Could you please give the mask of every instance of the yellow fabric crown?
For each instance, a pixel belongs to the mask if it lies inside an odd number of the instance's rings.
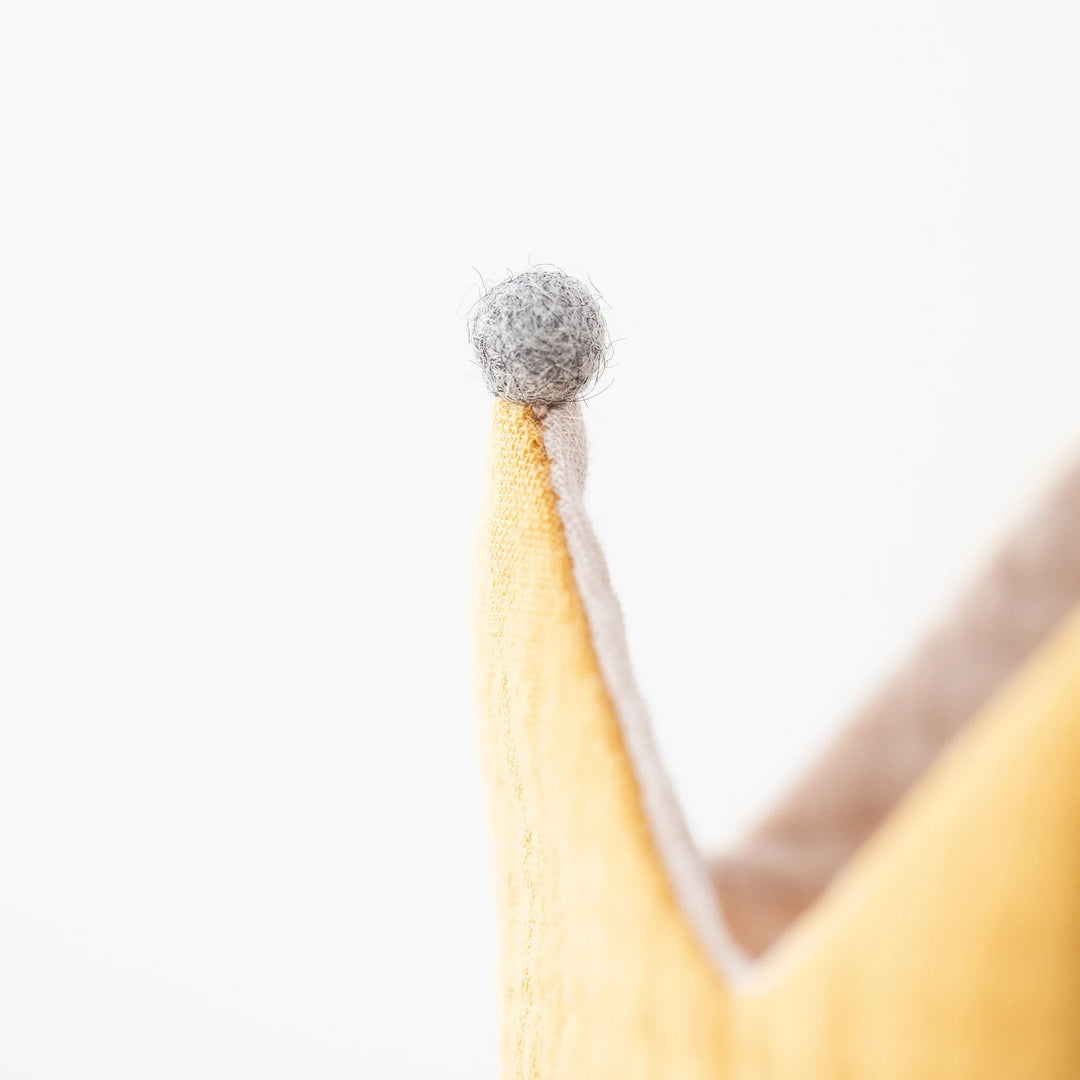
[[[793,902],[762,942],[733,915],[774,911],[764,899],[747,907],[752,873],[711,871],[689,845],[643,729],[612,595],[579,500],[584,461],[580,416],[572,403],[541,409],[500,400],[495,405],[479,572],[478,641],[484,762],[490,790],[501,926],[502,1057],[507,1080],[1065,1080],[1080,1076],[1080,614],[1019,630],[1023,613],[997,612],[1021,661],[990,687],[976,710],[820,888]],[[822,807],[811,799],[785,839],[812,832]],[[1075,486],[1067,490],[1066,525],[1075,542],[1079,507]],[[779,844],[783,813],[759,831]],[[1067,611],[1076,599],[1064,588],[1052,593]]]

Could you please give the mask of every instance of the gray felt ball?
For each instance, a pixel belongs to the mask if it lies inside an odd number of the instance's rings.
[[[592,293],[581,282],[555,269],[536,269],[505,279],[482,296],[468,315],[468,335],[489,391],[507,400],[535,405],[552,405],[576,398],[597,379],[603,369],[607,348],[605,319]]]

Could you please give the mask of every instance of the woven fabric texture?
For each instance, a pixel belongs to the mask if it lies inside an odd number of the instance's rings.
[[[831,886],[738,986],[725,978],[685,910],[647,811],[647,778],[628,751],[625,726],[604,673],[574,571],[543,430],[528,407],[500,401],[495,406],[479,566],[478,643],[482,749],[491,805],[500,924],[503,1076],[508,1080],[937,1080],[1065,1079],[1080,1075],[1080,658],[1080,615],[1070,615],[985,704],[854,855]]]

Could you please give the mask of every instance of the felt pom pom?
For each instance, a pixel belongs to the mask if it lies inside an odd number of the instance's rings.
[[[555,269],[535,269],[506,279],[483,295],[469,313],[468,334],[488,390],[501,398],[522,403],[547,406],[574,399],[595,382],[603,369],[607,348],[606,323],[595,297],[581,282]]]

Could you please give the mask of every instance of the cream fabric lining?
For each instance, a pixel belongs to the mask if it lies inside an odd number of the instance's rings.
[[[642,795],[642,801],[661,857],[684,914],[718,969],[729,979],[739,979],[745,968],[744,953],[731,937],[705,864],[691,838],[653,741],[647,710],[633,676],[620,606],[612,588],[606,562],[584,507],[583,496],[587,465],[587,438],[579,403],[572,402],[537,411],[543,418],[545,444],[551,467],[551,477],[574,569],[575,579],[586,613],[602,674],[619,716],[626,745]]]
[[[785,798],[736,848],[712,861],[711,872],[731,933],[750,956],[760,956],[827,887],[837,874],[957,732],[1080,601],[1080,463],[1064,474],[1001,546],[946,619],[926,637],[924,644],[863,708]]]
[[[605,561],[582,502],[588,449],[579,404],[570,403],[551,408],[543,418],[546,446],[577,583],[590,624],[601,669],[620,718],[654,837],[687,919],[727,980],[738,981],[754,958],[761,956],[826,888],[957,731],[1080,600],[1080,463],[1064,474],[999,551],[946,620],[841,733],[787,797],[734,848],[706,863],[692,842],[653,743],[647,712],[632,675],[620,607],[610,584]]]

